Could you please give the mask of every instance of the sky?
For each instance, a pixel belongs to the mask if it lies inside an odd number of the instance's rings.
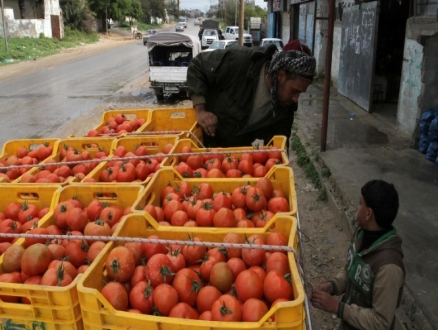
[[[183,9],[198,9],[204,12],[208,11],[210,5],[217,4],[218,2],[219,1],[211,0],[180,0],[180,8]],[[267,3],[262,0],[255,0],[255,4],[261,7],[261,8],[265,8],[267,7]]]

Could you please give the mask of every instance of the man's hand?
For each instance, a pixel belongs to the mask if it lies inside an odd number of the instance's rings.
[[[320,284],[314,289],[326,292],[330,294],[331,295],[333,295],[334,291],[333,286],[331,282],[324,282]]]
[[[316,287],[312,293],[312,299],[311,299],[313,307],[329,312],[336,314],[337,314],[339,306],[339,300],[332,296],[327,292],[321,290],[317,288]]]
[[[215,136],[216,128],[218,123],[216,115],[210,112],[206,111],[205,106],[205,104],[199,104],[194,107],[196,112],[196,116],[198,124],[200,125],[205,133],[210,136]]]

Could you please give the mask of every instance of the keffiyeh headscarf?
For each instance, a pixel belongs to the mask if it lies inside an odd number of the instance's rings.
[[[305,52],[308,48],[303,48],[300,44],[299,46],[301,50],[289,50],[276,52],[273,56],[268,69],[268,73],[272,74],[271,87],[272,102],[274,107],[277,101],[277,75],[279,70],[284,70],[287,74],[312,79],[315,74],[316,61],[314,57]],[[284,49],[288,46],[286,45]]]

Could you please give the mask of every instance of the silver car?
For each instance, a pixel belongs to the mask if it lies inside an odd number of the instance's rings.
[[[175,31],[178,32],[184,32],[184,24],[182,23],[178,23],[176,26]]]
[[[150,29],[152,30],[147,30],[146,33],[143,38],[143,44],[146,45],[149,37],[152,35],[159,33],[159,31],[154,29]]]
[[[261,40],[260,47],[267,47],[271,44],[275,44],[277,47],[278,51],[281,51],[284,46],[282,40],[277,38],[265,38]]]
[[[228,48],[232,46],[239,45],[239,42],[236,40],[218,40],[220,41],[215,41],[206,49],[202,52],[208,52],[213,51],[217,49],[224,49]]]

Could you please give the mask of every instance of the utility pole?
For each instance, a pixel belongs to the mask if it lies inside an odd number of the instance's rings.
[[[244,4],[245,4],[244,0],[240,0],[240,8],[239,19],[240,17],[239,24],[239,45],[243,46],[243,39],[244,21]]]
[[[5,42],[6,52],[9,52],[8,45],[6,29],[6,24],[4,14],[4,7],[3,0],[0,0],[1,4],[1,12],[3,27],[3,33]]]
[[[233,25],[237,26],[237,6],[238,0],[235,0],[235,24]]]

